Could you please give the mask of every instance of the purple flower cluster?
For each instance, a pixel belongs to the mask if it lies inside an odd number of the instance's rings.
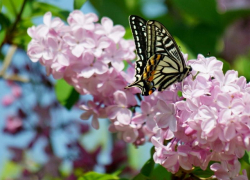
[[[213,57],[206,58],[201,55],[195,60],[191,60],[187,63],[192,66],[193,72],[181,83],[176,83],[163,92],[155,92],[151,95],[143,98],[138,94],[140,92],[138,88],[123,89],[127,84],[133,82],[135,72],[133,64],[129,61],[135,58],[135,46],[133,42],[122,38],[125,33],[124,27],[118,25],[114,26],[112,21],[105,17],[101,19],[101,24],[95,22],[99,19],[95,14],[84,14],[79,11],[73,11],[68,18],[69,25],[65,25],[58,17],[51,20],[51,13],[46,13],[44,17],[44,25],[29,28],[28,32],[32,39],[28,47],[28,54],[32,61],[38,61],[46,67],[48,74],[52,74],[56,78],[63,78],[77,90],[81,95],[90,94],[94,99],[79,107],[85,111],[80,117],[84,120],[92,119],[92,125],[95,129],[99,128],[99,118],[109,118],[111,122],[109,131],[118,133],[124,141],[138,145],[144,144],[148,136],[155,147],[154,160],[165,167],[169,172],[176,173],[179,169],[190,170],[195,166],[206,169],[210,161],[216,161],[222,164],[216,163],[209,167],[215,172],[214,177],[218,179],[225,179],[224,177],[240,180],[247,179],[246,172],[242,175],[238,175],[240,164],[237,160],[244,155],[245,150],[250,150],[250,86],[244,77],[238,77],[237,71],[229,71],[224,75],[222,69],[222,62]],[[131,66],[124,73],[124,60],[128,61]],[[182,96],[178,95],[182,90]]]

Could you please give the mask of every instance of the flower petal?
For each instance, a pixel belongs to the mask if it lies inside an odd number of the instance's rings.
[[[117,110],[117,120],[121,123],[125,125],[128,125],[131,121],[132,112],[129,110],[125,108],[120,108],[118,112]]]

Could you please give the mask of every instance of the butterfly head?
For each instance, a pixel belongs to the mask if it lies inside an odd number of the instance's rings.
[[[189,76],[191,74],[192,68],[191,66],[186,66],[188,72],[187,76]]]
[[[191,66],[186,66],[183,71],[180,75],[178,79],[176,80],[179,82],[183,81],[185,78],[191,74],[192,68]]]

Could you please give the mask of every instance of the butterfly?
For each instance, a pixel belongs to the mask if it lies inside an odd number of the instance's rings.
[[[184,59],[182,54],[174,39],[168,31],[160,22],[153,20],[147,21],[140,17],[132,14],[129,18],[130,27],[134,38],[138,59],[135,66],[136,72],[135,76],[137,80],[125,88],[135,87],[133,86],[140,88],[142,96],[146,96],[151,95],[156,89],[160,91],[164,90],[176,82],[181,82],[189,75],[192,70],[192,66],[187,66]]]

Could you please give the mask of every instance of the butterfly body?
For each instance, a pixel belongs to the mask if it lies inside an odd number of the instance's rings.
[[[137,53],[139,58],[136,62],[136,81],[125,88],[129,88],[134,86],[141,89],[142,95],[146,96],[151,94],[157,89],[161,91],[167,88],[174,83],[183,81],[189,74],[192,70],[191,66],[187,66],[181,53],[175,41],[165,27],[160,23],[156,21],[152,20],[147,21],[138,16],[131,15],[129,19],[130,25],[135,42]]]

